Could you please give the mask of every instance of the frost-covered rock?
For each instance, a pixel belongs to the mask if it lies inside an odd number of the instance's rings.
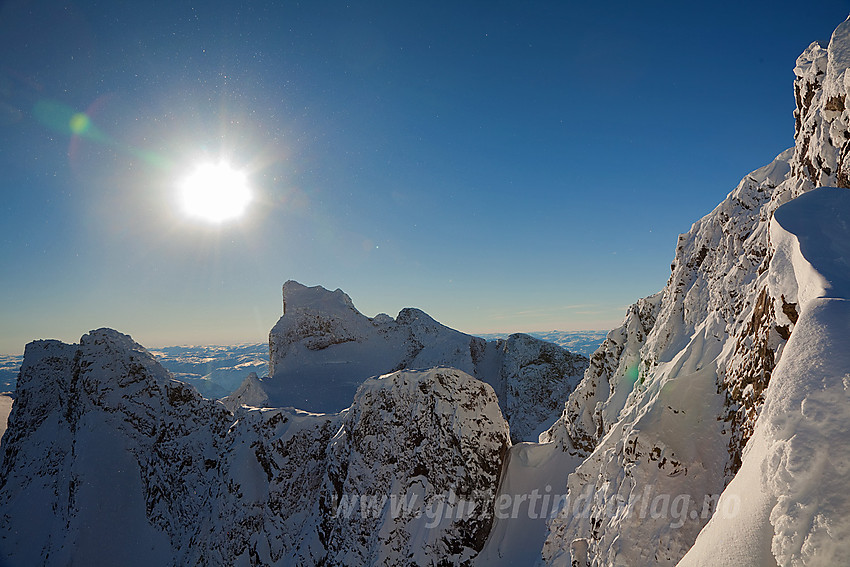
[[[332,292],[319,286],[309,287],[289,280],[283,287],[284,313],[270,333],[270,376],[259,383],[268,398],[264,406],[292,406],[311,411],[334,412],[349,406],[357,389],[365,379],[402,369],[457,368],[490,384],[495,390],[515,440],[533,440],[556,419],[566,398],[580,380],[588,363],[585,357],[570,353],[558,346],[526,335],[517,334],[501,340],[489,341],[462,333],[441,324],[419,309],[404,308],[395,319],[383,313],[371,319],[359,312],[349,297],[339,289]]]
[[[771,219],[779,206],[823,183],[848,186],[845,159],[850,148],[850,112],[844,106],[850,79],[846,71],[850,62],[850,22],[838,26],[827,49],[813,43],[797,61],[794,86],[797,97],[795,146],[744,178],[721,204],[680,237],[666,288],[630,308],[623,326],[611,332],[602,347],[592,356],[589,370],[566,404],[562,417],[542,438],[586,459],[569,477],[567,485],[570,495],[590,494],[592,503],[587,514],[565,513],[552,521],[543,554],[547,564],[570,565],[575,541],[579,541],[590,565],[676,565],[712,514],[716,499],[742,466],[744,449],[756,428],[776,368],[784,359],[788,341],[797,331],[801,315],[800,301],[793,289],[776,284],[776,275],[769,269],[778,247],[771,237]],[[638,503],[626,514],[611,502]],[[657,514],[652,514],[652,503],[658,503]],[[649,497],[649,507],[639,507]]]
[[[771,290],[795,299],[801,309],[793,333],[765,391],[766,400],[739,472],[721,496],[717,512],[680,564],[684,566],[709,566],[718,564],[828,566],[846,563],[850,550],[850,498],[845,487],[850,464],[850,307],[850,190],[821,187],[778,208],[770,227],[771,241],[775,251],[769,269]]]
[[[456,369],[439,368],[426,371],[401,371],[364,382],[329,447],[329,466],[321,501],[326,505],[321,531],[331,565],[422,565],[437,562],[453,565],[468,563],[483,548],[493,521],[493,504],[503,464],[510,445],[507,426],[499,410],[495,395],[491,387]],[[352,496],[360,496],[355,513],[344,517]],[[342,510],[334,518],[333,509]]]
[[[201,500],[198,495],[218,491],[218,484],[205,472],[204,459],[220,452],[219,443],[231,419],[222,405],[204,400],[194,389],[174,380],[149,354],[125,335],[103,328],[83,337],[79,345],[68,345],[54,341],[37,341],[28,345],[17,386],[17,396],[2,445],[3,459],[0,469],[0,545],[5,565],[80,565],[101,563],[103,556],[120,565],[169,564],[176,551],[200,534],[203,516],[209,516],[213,499]]]
[[[850,75],[847,71],[850,66],[850,22],[845,21],[833,33],[829,45],[825,48],[816,42],[812,43],[798,59],[794,72],[796,77],[794,87],[797,106],[795,113],[795,154],[792,165],[795,176],[808,179],[816,186],[827,186],[850,187],[850,160],[848,156],[850,141],[850,101],[847,97],[850,86]]]
[[[221,403],[203,398],[190,386],[174,380],[151,355],[129,337],[105,328],[84,336],[78,345],[38,340],[27,347],[0,465],[0,564],[12,567],[31,565],[100,565],[106,556],[110,565],[360,565],[359,558],[388,565],[408,565],[411,553],[424,565],[444,560],[460,565],[476,555],[490,531],[492,502],[510,440],[492,387],[458,371],[401,372],[365,382],[349,410],[340,414],[318,415],[290,409],[261,409],[236,404],[232,413]],[[392,508],[378,510],[376,516],[363,496],[398,496],[411,506],[394,515]],[[456,508],[447,516],[441,498]],[[409,499],[414,493],[422,500],[419,508]]]

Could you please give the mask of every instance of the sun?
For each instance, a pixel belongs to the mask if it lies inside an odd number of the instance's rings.
[[[224,162],[200,164],[180,184],[180,197],[183,213],[211,223],[218,223],[239,218],[244,214],[252,199],[247,176],[244,172],[236,169]]]

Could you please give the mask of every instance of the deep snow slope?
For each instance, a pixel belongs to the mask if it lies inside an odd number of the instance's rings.
[[[40,340],[27,346],[10,421],[0,449],[0,564],[11,567],[35,565],[323,565],[408,564],[410,556],[425,564],[445,559],[460,565],[480,552],[492,523],[492,500],[511,441],[491,386],[455,369],[400,372],[369,380],[361,386],[350,409],[340,414],[318,415],[295,410],[239,407],[232,414],[222,403],[202,398],[193,387],[177,381],[146,351],[127,336],[105,328],[82,337],[79,346]]]
[[[771,225],[771,241],[776,251],[771,261],[769,285],[772,291],[793,299],[800,307],[799,319],[767,389],[765,404],[739,472],[720,497],[719,510],[736,513],[717,514],[699,536],[695,545],[679,565],[685,566],[740,565],[794,565],[827,566],[845,564],[850,553],[850,497],[845,486],[850,468],[850,284],[850,190],[821,187],[778,208]]]
[[[713,512],[715,500],[742,466],[744,449],[753,434],[770,383],[801,318],[798,296],[772,283],[777,276],[769,270],[778,246],[771,238],[771,220],[777,207],[821,184],[849,185],[850,112],[844,107],[850,79],[850,22],[837,27],[827,48],[813,43],[796,62],[794,87],[797,97],[795,147],[781,154],[772,163],[747,175],[721,204],[680,237],[667,286],[660,292],[631,306],[622,327],[613,330],[595,354],[583,381],[571,394],[560,420],[541,438],[558,444],[564,450],[587,458],[566,481],[570,495],[590,494],[593,503],[584,514],[566,513],[551,521],[542,554],[546,564],[569,565],[574,560],[583,565],[674,565],[684,556]]]
[[[403,309],[395,319],[384,314],[369,318],[360,313],[343,290],[329,291],[320,286],[310,287],[289,280],[283,287],[284,314],[270,332],[270,376],[258,382],[268,397],[265,406],[292,406],[315,412],[336,412],[349,406],[358,387],[367,378],[402,369],[423,369],[443,366],[460,369],[488,383],[495,389],[514,440],[536,440],[540,432],[552,424],[560,413],[564,400],[580,380],[588,363],[585,357],[570,353],[554,344],[521,334],[512,335],[506,339],[489,341],[459,332],[439,323],[420,310],[411,308]]]

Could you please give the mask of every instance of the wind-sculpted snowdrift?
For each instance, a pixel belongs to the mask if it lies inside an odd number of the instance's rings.
[[[789,269],[788,236],[781,234],[782,214],[773,220],[778,207],[820,185],[850,186],[850,113],[845,105],[850,84],[850,21],[837,27],[827,49],[814,42],[797,61],[794,86],[797,99],[795,145],[768,165],[748,175],[720,205],[680,237],[666,288],[630,308],[623,326],[611,332],[595,355],[582,383],[571,394],[561,419],[541,438],[557,443],[564,451],[587,457],[566,482],[571,495],[591,489],[596,501],[588,515],[565,515],[551,520],[542,558],[551,565],[675,565],[688,551],[709,518],[696,506],[685,509],[685,523],[674,527],[669,514],[639,515],[630,506],[612,507],[611,502],[634,503],[646,492],[693,505],[721,492],[734,477],[731,487],[752,487],[762,460],[769,503],[742,507],[758,525],[732,521],[729,514],[716,514],[703,541],[703,564],[789,565],[830,564],[831,551],[821,560],[815,550],[825,539],[842,537],[845,496],[820,466],[821,439],[811,433],[822,425],[837,428],[843,418],[841,380],[850,368],[841,354],[849,350],[836,322],[844,301],[802,305],[816,296],[802,288],[812,277]],[[816,238],[806,234],[810,254],[816,254],[833,274],[847,268],[844,236]],[[746,561],[718,561],[707,549],[719,550],[722,538],[723,547],[758,541]],[[836,463],[850,458],[846,443],[835,443]],[[836,201],[829,205],[848,223],[850,207]],[[822,389],[837,389],[824,398],[802,393]],[[735,513],[731,496],[717,509]],[[817,215],[816,207],[806,207],[796,216]],[[760,498],[737,488],[740,498]],[[787,413],[778,427],[777,407]],[[768,430],[779,441],[768,447]],[[828,366],[839,378],[822,375]],[[817,489],[806,480],[817,479]]]
[[[711,520],[680,565],[684,566],[741,565],[806,565],[829,566],[844,564],[850,556],[850,497],[845,486],[850,469],[850,300],[850,190],[821,187],[777,209],[769,231],[775,251],[771,262],[769,286],[773,292],[795,298],[801,313],[784,353],[776,367],[752,439],[744,455],[742,468],[723,493],[718,506],[738,510],[737,516],[722,522]]]

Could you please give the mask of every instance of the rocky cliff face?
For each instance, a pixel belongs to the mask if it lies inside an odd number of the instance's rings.
[[[684,566],[739,565],[787,565],[828,566],[842,564],[850,552],[850,499],[845,488],[850,456],[850,304],[850,190],[822,186],[778,208],[770,225],[772,250],[768,296],[792,297],[799,309],[794,329],[773,372],[753,435],[743,455],[742,466],[720,498],[716,513],[680,564]]]
[[[836,29],[828,46],[824,47],[816,42],[812,43],[798,59],[795,69],[794,93],[797,107],[794,113],[795,121],[795,149],[792,167],[794,177],[809,180],[816,186],[850,187],[850,162],[847,157],[850,152],[850,116],[846,110],[850,102],[847,98],[850,80],[846,72],[850,64],[850,31],[844,23]]]
[[[743,179],[727,199],[679,238],[670,278],[663,291],[632,306],[622,327],[613,331],[595,355],[582,383],[572,394],[558,423],[543,437],[588,458],[567,481],[571,495],[590,489],[596,499],[587,517],[566,516],[552,521],[543,556],[550,564],[570,564],[572,542],[581,540],[589,564],[674,565],[686,552],[710,515],[698,509],[686,510],[683,524],[671,530],[671,515],[653,517],[605,513],[605,506],[613,498],[632,503],[650,486],[655,494],[683,495],[691,502],[702,502],[707,495],[718,495],[741,467],[743,449],[753,433],[771,376],[799,319],[799,301],[793,292],[772,284],[776,277],[768,268],[776,249],[768,231],[774,211],[782,204],[822,183],[846,186],[850,112],[843,106],[850,83],[846,70],[850,66],[850,22],[837,28],[827,49],[813,43],[796,62],[794,87],[797,99],[795,146]]]
[[[354,402],[329,447],[328,473],[321,499],[324,509],[321,535],[327,547],[331,564],[348,565],[388,564],[419,565],[441,562],[452,565],[468,564],[483,547],[493,522],[493,505],[503,463],[510,445],[508,430],[491,387],[458,370],[438,368],[426,371],[402,371],[367,381],[359,388]],[[355,494],[367,499],[371,514],[354,514],[347,519],[335,511]]]
[[[18,396],[2,446],[0,473],[0,561],[5,565],[101,565],[104,557],[120,565],[280,565],[303,564],[352,565],[380,560],[389,565],[409,564],[410,553],[427,563],[446,558],[458,565],[475,556],[490,528],[493,492],[511,442],[492,388],[461,371],[447,369],[393,374],[364,383],[349,410],[341,414],[317,415],[295,410],[237,408],[233,414],[221,403],[205,399],[192,388],[175,380],[142,348],[125,335],[104,328],[84,336],[78,346],[42,340],[28,345],[18,387]],[[445,515],[441,500],[466,507]],[[385,502],[400,502],[398,510]]]
[[[495,361],[490,369],[484,360],[476,366],[476,375],[491,384],[496,389],[503,412],[510,425],[512,438],[516,441],[537,441],[541,433],[554,422],[560,412],[563,402],[579,382],[588,364],[588,358],[567,351],[557,345],[522,334],[514,334],[505,339],[487,343],[487,356]]]
[[[284,314],[270,333],[270,377],[259,382],[269,398],[265,405],[298,407],[309,411],[334,412],[349,406],[356,390],[366,378],[402,369],[445,367],[457,368],[490,384],[495,390],[515,440],[537,440],[538,434],[555,420],[565,399],[580,380],[588,363],[586,357],[569,353],[560,347],[525,335],[513,335],[505,340],[489,341],[468,335],[442,325],[420,310],[411,308],[403,309],[395,319],[383,314],[370,319],[357,311],[351,299],[340,290],[331,292],[319,286],[308,287],[290,280],[283,286]]]

